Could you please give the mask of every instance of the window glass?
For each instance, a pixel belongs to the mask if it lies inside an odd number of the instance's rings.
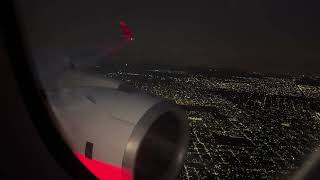
[[[139,90],[173,101],[186,112],[189,123],[191,137],[186,159],[179,176],[178,180],[221,179],[286,179],[294,174],[308,158],[311,153],[316,151],[320,143],[320,64],[318,10],[312,3],[289,1],[257,1],[253,0],[245,1],[225,0],[221,1],[126,1],[64,1],[21,1],[19,5],[21,9],[21,18],[29,48],[34,60],[35,68],[46,89],[55,88],[54,82],[67,70],[75,69],[126,82]]]

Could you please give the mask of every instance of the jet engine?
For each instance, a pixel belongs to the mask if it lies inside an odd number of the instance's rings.
[[[186,153],[189,135],[188,128],[188,124],[184,114],[175,104],[162,99],[137,90],[124,83],[110,79],[101,76],[69,71],[63,74],[58,82],[58,88],[54,90],[48,91],[49,100],[56,115],[56,126],[63,136],[68,145],[81,162],[99,179],[144,180],[166,180],[175,179],[183,163],[184,157]]]

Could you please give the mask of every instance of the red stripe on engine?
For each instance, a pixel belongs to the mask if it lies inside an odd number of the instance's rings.
[[[82,164],[86,166],[89,171],[95,175],[98,179],[103,180],[131,180],[131,174],[130,170],[107,163],[100,161],[86,158],[84,155],[78,152],[74,152],[75,156],[82,162]]]

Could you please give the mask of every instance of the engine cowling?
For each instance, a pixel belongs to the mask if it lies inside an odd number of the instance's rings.
[[[100,179],[109,178],[105,176],[115,176],[119,179],[149,180],[156,179],[163,180],[174,179],[182,166],[188,143],[188,124],[184,114],[175,104],[139,91],[121,82],[106,78],[82,73],[72,72],[67,72],[59,82],[59,89],[48,93],[50,102],[57,117],[56,126],[62,134],[67,143],[77,156],[88,168],[88,169]],[[101,170],[102,166],[111,168],[113,172],[108,172],[108,169]]]

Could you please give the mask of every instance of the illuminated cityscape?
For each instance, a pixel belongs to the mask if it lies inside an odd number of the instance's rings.
[[[295,169],[299,168],[312,152],[316,151],[320,144],[320,76],[312,75],[307,76],[294,74],[274,75],[275,74],[250,73],[226,69],[204,68],[180,68],[169,66],[146,65],[135,66],[125,64],[105,67],[96,67],[95,71],[102,73],[107,77],[113,78],[127,82],[135,87],[155,95],[160,96],[174,102],[186,110],[189,122],[191,139],[185,163],[178,178],[179,180],[234,179],[285,179],[291,176]]]

